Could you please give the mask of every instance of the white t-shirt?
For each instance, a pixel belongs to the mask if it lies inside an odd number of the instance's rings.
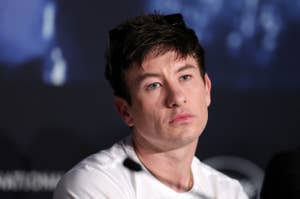
[[[248,199],[241,186],[238,181],[230,178],[201,162],[195,156],[192,162],[192,169],[194,184],[190,191],[182,193],[177,192],[162,183],[143,167],[137,156],[132,146],[131,140],[129,137],[112,146],[110,149],[99,152],[86,158],[65,174],[58,184],[54,194],[54,199],[143,199],[230,199]],[[123,164],[124,160],[129,157],[142,166],[142,171],[133,171],[127,168]]]

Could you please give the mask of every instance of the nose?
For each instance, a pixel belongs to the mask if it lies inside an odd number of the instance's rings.
[[[179,107],[186,103],[186,97],[182,89],[175,85],[169,85],[166,94],[166,103],[169,108]]]

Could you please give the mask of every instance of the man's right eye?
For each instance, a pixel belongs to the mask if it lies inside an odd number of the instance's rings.
[[[148,91],[149,90],[153,90],[158,88],[161,87],[161,84],[157,82],[153,83],[152,83],[147,86]]]

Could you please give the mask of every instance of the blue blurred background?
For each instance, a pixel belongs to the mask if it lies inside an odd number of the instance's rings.
[[[103,50],[106,44],[106,31],[117,23],[113,18],[129,18],[127,11],[132,15],[137,14],[156,11],[164,13],[170,13],[179,12],[183,14],[188,25],[195,29],[200,40],[207,50],[207,61],[208,69],[214,81],[214,85],[223,88],[242,90],[249,89],[299,89],[300,84],[299,69],[296,64],[299,27],[300,21],[300,1],[292,1],[268,0],[264,1],[252,0],[235,1],[231,0],[226,1],[222,0],[180,1],[167,0],[162,2],[158,0],[146,1],[134,6],[140,9],[125,10],[121,12],[107,11],[103,14],[102,3],[95,1],[87,3],[47,0],[29,0],[25,2],[20,2],[16,0],[2,0],[0,9],[0,51],[1,75],[1,79],[22,78],[27,79],[34,77],[49,85],[61,86],[66,85],[90,85],[99,82],[101,78],[103,65]],[[19,74],[11,71],[21,70],[24,64],[34,60],[40,60],[35,69],[28,74]]]
[[[103,76],[105,51],[108,31],[121,22],[136,15],[157,11],[165,14],[178,12],[182,13],[188,25],[194,29],[206,51],[206,65],[213,84],[212,101],[208,126],[200,139],[197,156],[203,160],[222,170],[229,170],[223,163],[227,161],[232,169],[231,175],[240,178],[250,197],[257,198],[265,166],[272,155],[278,151],[291,149],[300,145],[299,125],[300,71],[298,66],[300,22],[300,0],[289,1],[271,0],[260,1],[256,0],[189,0],[150,0],[144,1],[134,0],[129,3],[119,0],[104,1],[92,0],[86,2],[77,0],[0,0],[0,156],[0,194],[1,198],[51,198],[52,192],[60,175],[85,156],[107,147],[122,137],[128,135],[128,131],[114,111],[111,91]],[[252,168],[253,173],[241,171],[241,167]]]

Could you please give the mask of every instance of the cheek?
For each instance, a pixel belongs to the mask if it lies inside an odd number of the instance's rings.
[[[193,110],[199,113],[200,114],[206,114],[207,112],[208,107],[210,102],[208,99],[211,99],[205,94],[207,93],[203,92],[199,91],[200,92],[194,92],[192,96],[191,95],[192,103],[192,112]]]
[[[140,124],[144,125],[152,121],[154,121],[156,113],[156,111],[154,107],[151,103],[147,103],[147,101],[140,101],[133,105],[134,108],[132,112],[132,116],[136,124]]]
[[[141,94],[137,96],[136,97],[135,104],[133,104],[133,107],[136,107],[136,112],[138,112],[143,115],[144,114],[154,114],[155,110],[156,109],[160,109],[157,107],[161,106],[161,101],[162,96],[158,93],[160,92],[154,92],[156,93],[146,94]]]
[[[149,130],[151,130],[156,129],[156,128],[161,126],[160,123],[158,116],[160,114],[157,114],[154,110],[150,109],[147,110],[143,109],[144,110],[140,110],[137,114],[135,114],[134,120],[134,124],[136,128],[139,132],[149,132]]]

